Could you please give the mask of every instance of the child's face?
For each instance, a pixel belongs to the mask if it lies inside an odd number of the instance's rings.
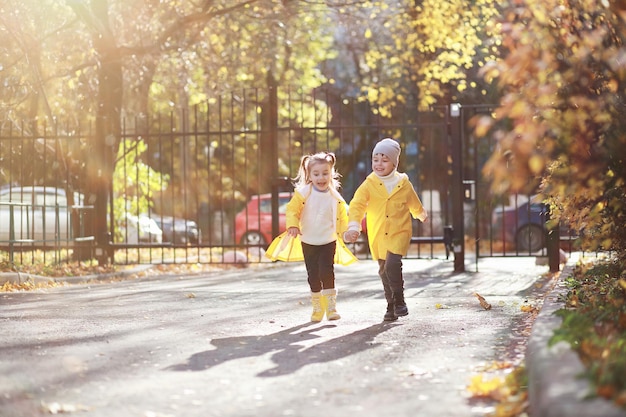
[[[375,154],[372,158],[372,169],[377,175],[382,176],[386,176],[390,174],[395,168],[394,162],[387,156],[383,154]]]
[[[315,162],[309,166],[309,177],[315,188],[321,191],[325,191],[330,187],[332,179],[332,168],[330,164],[325,162]]]

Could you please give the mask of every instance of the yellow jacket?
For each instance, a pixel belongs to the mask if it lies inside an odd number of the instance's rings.
[[[335,226],[337,234],[337,244],[334,263],[344,265],[348,265],[358,260],[355,256],[347,247],[342,238],[343,234],[347,229],[348,224],[347,205],[344,199],[336,190],[331,187],[330,192],[337,202],[333,209],[335,220]],[[287,261],[300,261],[304,260],[300,237],[290,238],[285,231],[274,239],[266,251],[266,257],[274,261],[278,260]],[[300,228],[300,219],[306,200],[312,191],[312,184],[308,184],[295,190],[294,194],[286,207],[286,228],[295,227]]]
[[[425,210],[406,174],[402,173],[400,181],[390,194],[385,186],[375,173],[371,173],[357,189],[349,206],[349,223],[357,222],[360,226],[362,218],[366,215],[367,234],[371,253],[374,260],[385,259],[388,252],[404,256],[407,254],[412,234],[412,225],[411,216],[422,221],[427,217]]]

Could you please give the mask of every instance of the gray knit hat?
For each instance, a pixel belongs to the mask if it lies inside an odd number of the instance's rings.
[[[389,138],[385,138],[376,144],[373,150],[372,155],[381,154],[386,155],[390,160],[394,162],[396,167],[398,167],[399,159],[401,148],[399,144],[396,140]]]

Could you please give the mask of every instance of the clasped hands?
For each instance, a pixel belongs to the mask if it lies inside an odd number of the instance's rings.
[[[348,231],[344,232],[343,237],[344,241],[348,243],[353,243],[357,240],[360,235],[360,232],[356,230],[346,230]]]
[[[360,236],[360,232],[356,230],[349,230],[345,232],[344,231],[343,238],[344,242],[350,243],[354,243],[358,238]],[[287,235],[291,237],[296,237],[302,233],[298,227],[290,227],[288,228],[287,229]]]

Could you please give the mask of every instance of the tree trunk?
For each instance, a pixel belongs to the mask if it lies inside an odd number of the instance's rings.
[[[87,222],[88,232],[96,238],[96,258],[101,265],[111,261],[112,255],[110,248],[111,235],[107,226],[107,206],[110,201],[112,189],[112,179],[114,168],[114,156],[120,140],[121,130],[121,122],[120,118],[123,93],[123,80],[121,56],[109,24],[108,0],[91,0],[88,6],[83,3],[71,3],[75,11],[83,20],[92,33],[93,43],[98,59],[98,100],[96,116],[96,125],[94,141],[87,159],[87,203],[94,206],[93,219]],[[92,257],[91,251],[77,250],[75,256],[79,258]]]

